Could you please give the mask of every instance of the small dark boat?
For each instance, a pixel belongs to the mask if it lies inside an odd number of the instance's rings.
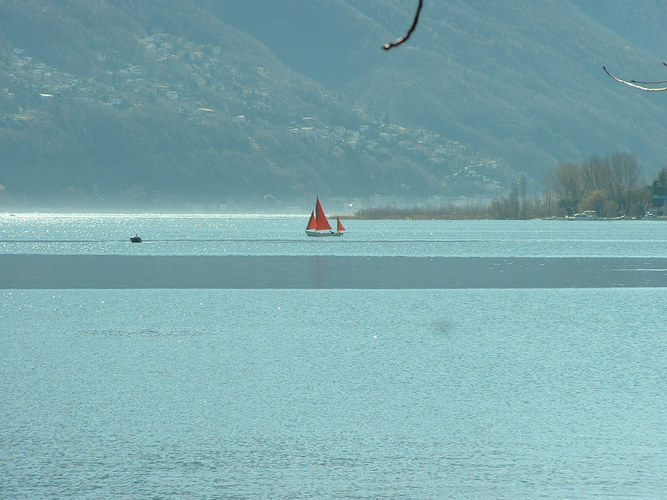
[[[141,243],[143,239],[136,234],[135,235],[135,236],[130,238],[130,241],[133,243]]]

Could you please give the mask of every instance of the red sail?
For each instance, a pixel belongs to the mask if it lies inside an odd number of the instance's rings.
[[[306,230],[316,230],[317,228],[316,220],[315,217],[314,212],[311,212],[311,215],[307,225]]]
[[[317,196],[315,213],[316,219],[316,230],[330,230],[332,229],[329,223],[323,210],[318,197]]]
[[[340,220],[338,216],[337,218],[337,230],[338,232],[342,232],[346,230],[345,229]]]

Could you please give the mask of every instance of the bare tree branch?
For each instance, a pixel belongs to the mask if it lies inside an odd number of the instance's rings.
[[[667,83],[667,81],[646,82],[633,80],[628,81],[621,79],[609,72],[605,66],[603,66],[604,71],[612,78],[617,81],[631,87],[650,92],[658,92],[667,91],[667,87],[649,87],[645,85],[658,85],[662,84]],[[667,66],[667,63],[663,63],[663,65]]]
[[[629,81],[636,84],[651,85],[666,84],[667,80],[661,81],[650,81],[652,82],[642,81],[631,80]],[[663,62],[662,64],[667,67],[667,63]]]
[[[419,0],[419,3],[414,18],[413,22],[406,35],[398,39],[394,42],[384,44],[382,49],[388,50],[394,47],[398,46],[407,41],[415,29],[418,23],[420,12],[423,6],[423,0]]]

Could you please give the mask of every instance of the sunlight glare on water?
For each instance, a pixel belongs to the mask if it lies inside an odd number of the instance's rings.
[[[663,312],[667,297],[667,284],[650,288],[330,289],[0,289],[0,440],[3,452],[0,470],[0,497],[17,498],[659,498],[667,491],[667,358]],[[463,248],[469,255],[547,256],[564,249],[571,256],[664,257],[666,245],[661,223],[625,225],[548,221],[507,222],[395,221],[348,221],[349,233],[335,241],[308,241],[302,218],[127,216],[15,217],[1,228],[0,253],[167,255],[253,255],[447,255]],[[147,243],[129,244],[128,237],[140,232]]]
[[[0,254],[26,253],[30,254],[161,255],[344,255],[367,256],[554,257],[664,257],[667,253],[667,234],[662,221],[575,221],[553,220],[508,221],[415,221],[409,220],[387,221],[351,220],[346,222],[347,232],[342,238],[304,238],[307,216],[283,215],[212,215],[36,214],[0,215]],[[145,240],[143,245],[129,245],[129,237],[139,234]]]

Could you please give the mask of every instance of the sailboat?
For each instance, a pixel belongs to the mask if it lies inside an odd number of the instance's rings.
[[[337,218],[336,231],[333,230],[325,214],[320,202],[319,198],[317,196],[315,210],[311,212],[310,218],[306,228],[306,234],[309,236],[321,237],[322,236],[341,236],[345,230],[345,229],[338,216]]]

